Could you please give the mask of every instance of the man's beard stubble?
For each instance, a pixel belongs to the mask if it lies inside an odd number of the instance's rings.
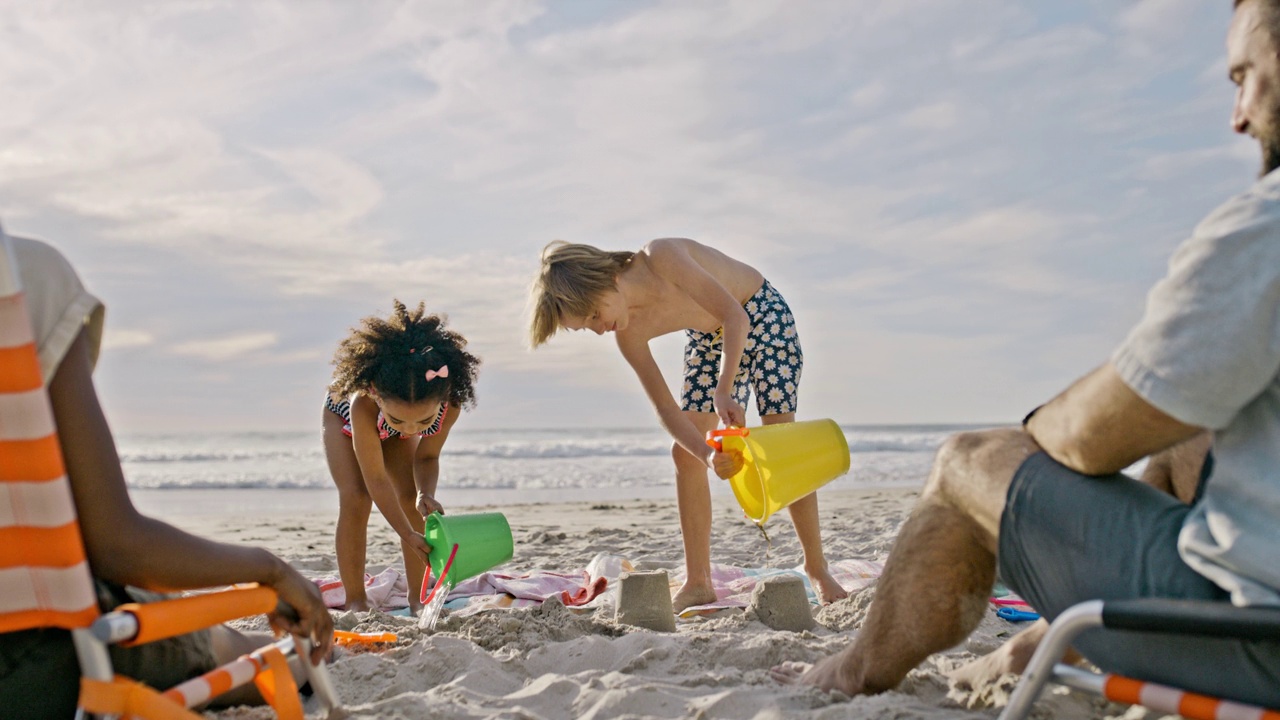
[[[1260,141],[1262,156],[1262,167],[1259,177],[1265,176],[1280,167],[1280,137],[1270,137]]]

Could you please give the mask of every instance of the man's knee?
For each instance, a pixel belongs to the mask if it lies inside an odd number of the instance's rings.
[[[948,437],[939,448],[925,493],[936,495],[952,504],[968,506],[976,502],[988,502],[1002,499],[1014,474],[1023,461],[1039,449],[1032,439],[1019,428],[1001,428],[988,430],[961,432]]]

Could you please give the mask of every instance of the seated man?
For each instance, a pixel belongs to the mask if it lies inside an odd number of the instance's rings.
[[[38,241],[10,238],[24,291],[88,559],[105,610],[145,594],[135,589],[176,590],[254,582],[273,588],[297,617],[282,613],[271,617],[274,628],[313,639],[315,645],[311,661],[316,663],[331,649],[333,624],[316,586],[282,560],[263,549],[210,542],[139,514],[131,504],[110,429],[101,410],[91,376],[101,336],[103,305],[84,289],[74,270],[56,249]],[[0,633],[0,715],[27,718],[65,718],[74,715],[79,686],[79,669],[70,633],[59,628]],[[112,660],[116,672],[166,688],[229,661],[270,641],[269,636],[248,636],[221,625],[205,632],[131,648],[111,648]],[[251,684],[231,701],[251,700],[256,693]],[[0,249],[0,263],[8,262]]]
[[[982,619],[996,574],[1050,620],[1080,600],[1155,597],[1215,600],[1243,605],[1280,605],[1280,172],[1280,92],[1280,0],[1238,0],[1227,41],[1230,78],[1238,87],[1232,121],[1235,131],[1252,135],[1262,146],[1263,178],[1210,215],[1174,255],[1167,276],[1152,290],[1144,317],[1108,362],[1030,415],[1022,428],[959,434],[943,444],[918,505],[899,533],[862,630],[851,646],[804,672],[792,663],[775,670],[777,676],[851,694],[887,691],[929,655],[960,643]],[[1099,629],[1081,635],[1075,648],[1101,669],[1266,706],[1280,707],[1280,643],[1176,637]],[[1141,458],[1194,441],[1202,458],[1204,429],[1213,431],[1213,461],[1199,499],[1192,506],[1119,472]]]

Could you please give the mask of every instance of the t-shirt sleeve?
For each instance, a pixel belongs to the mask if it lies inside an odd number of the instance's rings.
[[[1155,407],[1186,424],[1221,430],[1246,405],[1274,381],[1280,368],[1280,224],[1280,201],[1248,192],[1221,207],[1202,222],[1171,259],[1168,274],[1149,293],[1145,315],[1112,356],[1112,363],[1128,386]]]
[[[68,350],[82,328],[87,330],[92,360],[96,362],[101,340],[105,310],[102,303],[86,290],[74,269],[59,251],[44,242],[10,236],[38,350],[41,370],[47,387]]]

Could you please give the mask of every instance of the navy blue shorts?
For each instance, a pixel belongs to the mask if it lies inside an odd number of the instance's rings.
[[[795,412],[798,404],[798,385],[803,365],[803,356],[793,315],[783,296],[766,279],[761,287],[743,306],[751,322],[751,329],[733,386],[733,397],[745,410],[751,391],[755,392],[758,412],[761,416]],[[682,410],[715,413],[713,399],[719,372],[723,343],[722,332],[710,333],[687,329],[684,381],[681,396]]]
[[[1191,507],[1152,487],[1121,474],[1105,477],[1084,476],[1064,467],[1042,452],[1028,458],[1013,476],[1000,526],[998,561],[1001,580],[1050,620],[1077,602],[1151,597],[1229,601],[1229,594],[1186,564],[1177,551],[1177,538]],[[1074,648],[1103,670],[1199,692],[1274,707],[1280,706],[1280,644],[1097,629],[1080,634]]]

